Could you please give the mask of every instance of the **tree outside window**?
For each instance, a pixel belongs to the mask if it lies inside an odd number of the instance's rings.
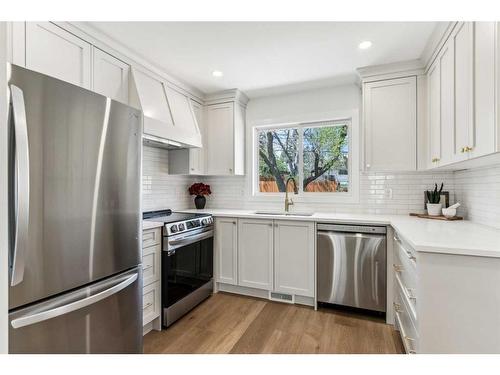
[[[348,192],[349,188],[349,175],[348,160],[349,156],[348,121],[317,124],[302,124],[295,127],[271,129],[258,129],[258,151],[259,155],[258,170],[258,191],[262,193],[276,193],[285,191],[285,181],[290,177],[295,179],[300,191],[308,193],[325,193]],[[291,183],[289,189],[294,188]]]

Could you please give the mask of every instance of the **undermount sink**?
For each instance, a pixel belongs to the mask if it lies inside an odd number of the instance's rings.
[[[275,211],[255,211],[254,213],[258,215],[267,215],[286,216],[311,216],[315,214],[312,212],[293,212]]]

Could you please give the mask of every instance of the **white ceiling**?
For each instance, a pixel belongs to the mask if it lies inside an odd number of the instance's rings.
[[[88,24],[128,48],[148,61],[184,82],[196,87],[205,93],[209,93],[224,89],[237,88],[254,97],[277,91],[280,86],[292,91],[294,87],[315,87],[352,77],[357,67],[394,62],[419,58],[435,26],[436,22],[89,22]],[[369,50],[358,50],[358,44],[365,39],[374,42]],[[223,71],[224,76],[216,79],[211,73],[215,70]]]

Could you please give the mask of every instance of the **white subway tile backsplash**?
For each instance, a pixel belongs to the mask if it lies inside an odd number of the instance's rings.
[[[178,210],[191,208],[192,200],[188,193],[188,188],[192,183],[196,181],[196,178],[191,176],[168,175],[168,150],[144,146],[143,151],[143,166],[142,187],[143,191],[142,202],[142,207],[143,211],[169,208]]]
[[[295,209],[329,212],[353,213],[404,214],[412,212],[424,212],[423,190],[432,189],[434,184],[444,182],[445,190],[450,192],[450,203],[457,201],[463,204],[458,213],[473,221],[500,228],[500,164],[492,167],[452,172],[365,173],[360,174],[360,186],[359,203],[307,203],[296,202]],[[143,152],[143,179],[142,183],[143,195],[143,211],[168,208],[180,210],[194,207],[193,200],[187,190],[192,183],[200,181],[211,185],[213,195],[207,198],[207,207],[243,209],[282,209],[282,201],[272,203],[249,199],[248,186],[245,176],[214,177],[210,176],[180,176],[168,174],[168,151],[145,146]]]
[[[488,167],[454,172],[456,194],[456,198],[462,205],[459,209],[459,214],[463,215],[468,219],[483,224],[495,227],[500,229],[500,165]]]
[[[424,212],[424,190],[433,188],[434,183],[444,182],[445,190],[450,191],[450,199],[453,203],[454,181],[452,172],[431,173],[425,172],[413,172],[409,173],[362,173],[360,177],[360,196],[359,203],[354,204],[344,203],[330,203],[326,202],[316,203],[296,203],[296,209],[332,212],[378,213],[393,214],[407,214],[411,212]],[[213,194],[207,201],[207,207],[217,207],[241,209],[281,209],[282,201],[270,203],[246,198],[250,195],[247,191],[248,185],[245,177],[236,176],[234,177],[205,177],[203,181],[211,185]]]

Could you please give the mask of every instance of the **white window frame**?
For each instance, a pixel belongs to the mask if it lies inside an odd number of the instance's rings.
[[[326,122],[341,123],[348,123],[349,155],[348,159],[349,181],[349,185],[348,192],[302,192],[303,187],[299,186],[299,195],[293,195],[295,202],[312,203],[316,202],[321,203],[329,202],[333,203],[337,202],[342,203],[359,203],[359,175],[360,143],[358,113],[357,111],[353,111],[345,115],[340,115],[313,120],[307,119],[303,121],[280,123],[274,123],[270,120],[260,124],[254,124],[250,127],[251,137],[251,142],[250,169],[251,173],[249,191],[250,199],[254,201],[269,202],[278,202],[283,201],[285,193],[264,193],[259,191],[258,176],[259,165],[258,138],[258,132],[263,130],[270,129],[290,128],[297,127],[305,128],[317,126],[327,126]],[[299,139],[298,152],[302,155],[299,159],[299,176],[303,176],[303,132],[299,132]]]

